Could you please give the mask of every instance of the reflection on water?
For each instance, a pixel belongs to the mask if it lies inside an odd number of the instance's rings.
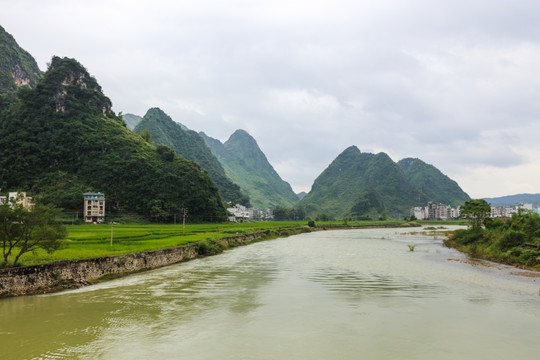
[[[310,233],[238,248],[219,256],[201,259],[61,294],[0,300],[0,346],[2,359],[180,359],[359,359],[452,359],[461,358],[490,359],[537,359],[537,337],[540,333],[540,286],[538,278],[520,276],[521,271],[500,266],[474,266],[465,262],[465,256],[443,246],[440,238],[406,234],[406,230],[372,229]],[[409,244],[415,245],[415,252],[409,252]]]

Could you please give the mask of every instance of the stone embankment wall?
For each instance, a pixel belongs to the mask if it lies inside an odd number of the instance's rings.
[[[120,277],[130,273],[153,269],[197,258],[199,245],[195,243],[181,247],[164,249],[153,251],[106,257],[61,262],[32,266],[0,269],[0,298],[5,297],[40,294],[54,292],[66,289],[75,288],[95,283],[101,280]],[[262,237],[266,234],[250,234],[219,239],[231,247],[248,244]]]

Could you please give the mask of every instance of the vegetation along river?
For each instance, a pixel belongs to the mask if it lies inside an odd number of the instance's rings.
[[[469,262],[466,256],[442,245],[442,237],[408,234],[412,229],[364,229],[309,233],[237,248],[218,256],[200,259],[76,290],[50,295],[2,299],[0,303],[0,358],[5,359],[489,359],[538,359],[540,347],[540,279],[529,272],[495,264]],[[416,245],[412,253],[407,245]]]

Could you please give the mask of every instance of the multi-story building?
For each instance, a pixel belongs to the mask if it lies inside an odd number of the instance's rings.
[[[414,207],[410,209],[410,215],[415,217],[419,220],[430,220],[453,219],[459,217],[460,213],[460,207],[455,208],[441,203],[436,204],[429,201],[426,207]]]
[[[25,192],[9,192],[7,197],[5,196],[0,196],[0,204],[7,202],[11,205],[12,204],[22,205],[24,208],[29,209],[33,209],[35,205],[32,201],[32,197],[27,196]]]
[[[105,195],[101,193],[84,193],[84,219],[86,223],[96,223],[96,224],[105,222]]]
[[[425,209],[422,207],[414,207],[410,209],[410,214],[411,218],[413,216],[418,220],[424,220],[426,217],[425,213]]]

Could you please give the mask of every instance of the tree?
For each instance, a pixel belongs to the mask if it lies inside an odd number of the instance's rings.
[[[488,218],[491,212],[491,208],[489,204],[483,199],[477,199],[475,200],[471,200],[465,201],[464,205],[461,209],[461,213],[465,218],[469,220],[469,223],[472,229],[477,230],[482,228],[483,223],[484,219]]]
[[[64,238],[67,234],[65,227],[60,224],[55,220],[58,210],[54,208],[43,205],[36,205],[34,209],[28,209],[19,204],[6,202],[0,205],[0,243],[2,244],[3,256],[3,266],[8,266],[9,258],[14,255],[12,265],[15,266],[22,255],[28,252],[41,248],[51,253],[58,249],[61,244],[60,240]]]
[[[144,141],[150,144],[153,144],[154,142],[151,137],[151,134],[148,129],[144,129],[140,132],[140,136],[144,139]]]

